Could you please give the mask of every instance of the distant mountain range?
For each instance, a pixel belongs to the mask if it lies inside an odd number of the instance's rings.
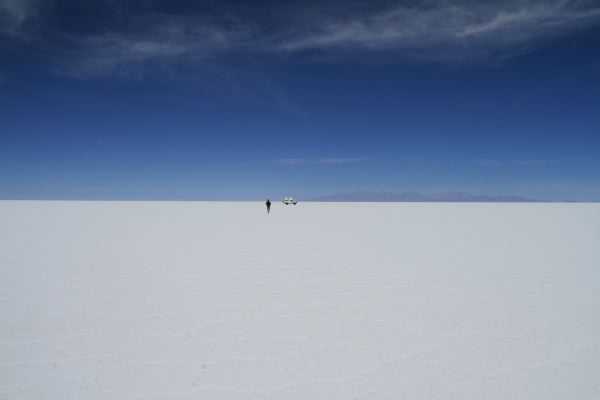
[[[424,194],[413,191],[408,191],[399,193],[389,192],[379,192],[357,191],[356,192],[342,193],[320,196],[306,201],[323,202],[537,202],[538,200],[516,196],[493,196],[472,194],[456,191],[452,191],[430,194]]]

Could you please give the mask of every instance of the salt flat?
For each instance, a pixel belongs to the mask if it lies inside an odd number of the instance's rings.
[[[264,204],[245,202],[69,202],[2,201],[0,209],[0,399],[328,399],[600,399],[600,204],[300,203],[297,207],[274,204],[270,215],[266,215]]]

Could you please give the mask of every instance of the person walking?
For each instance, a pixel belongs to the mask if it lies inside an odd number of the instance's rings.
[[[269,199],[267,199],[266,204],[267,209],[267,213],[271,213],[270,212],[271,203]]]

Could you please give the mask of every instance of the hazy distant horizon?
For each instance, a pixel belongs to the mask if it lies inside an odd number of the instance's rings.
[[[302,202],[390,202],[441,203],[445,202],[456,203],[462,202],[469,203],[517,203],[521,202],[528,203],[595,203],[599,200],[561,199],[540,199],[514,195],[488,195],[484,193],[471,193],[456,191],[425,193],[413,191],[392,192],[382,191],[377,192],[363,191],[354,191],[352,192],[340,192],[308,197],[291,196]],[[237,198],[218,197],[212,198],[190,197],[138,197],[134,196],[116,197],[105,196],[101,197],[58,197],[0,198],[0,201],[101,201],[162,202],[176,201],[188,202],[262,202],[268,198],[272,201],[279,202],[290,193],[277,196],[272,196]],[[423,197],[418,199],[407,197],[407,194],[416,194]]]

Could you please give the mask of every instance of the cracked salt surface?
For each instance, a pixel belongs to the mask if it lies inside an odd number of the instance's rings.
[[[526,204],[308,203],[289,208],[275,203],[269,216],[261,203],[1,201],[0,212],[0,400],[25,399],[370,399],[599,399],[600,390],[600,204]]]

